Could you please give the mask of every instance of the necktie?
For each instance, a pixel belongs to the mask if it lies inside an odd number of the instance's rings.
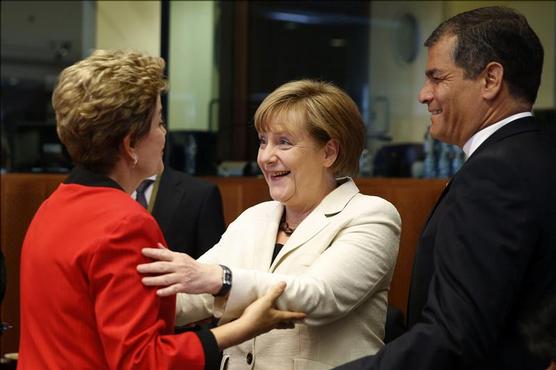
[[[147,208],[147,201],[145,196],[145,192],[150,185],[155,181],[151,179],[146,179],[140,184],[136,190],[136,200],[145,208]]]

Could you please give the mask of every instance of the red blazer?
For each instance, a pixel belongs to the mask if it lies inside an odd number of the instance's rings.
[[[155,289],[143,286],[135,266],[148,260],[140,254],[141,248],[165,242],[159,227],[149,213],[136,202],[113,181],[82,169],[76,169],[39,208],[27,232],[22,249],[20,287],[21,326],[18,368],[22,370],[59,369],[193,369],[217,368],[218,351],[214,337],[208,332],[173,334],[175,311],[175,297],[161,298],[156,296]]]

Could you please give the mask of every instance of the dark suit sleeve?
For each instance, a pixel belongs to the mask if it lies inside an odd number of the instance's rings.
[[[535,242],[534,223],[530,190],[532,185],[526,183],[525,176],[504,162],[496,160],[494,155],[468,164],[465,175],[453,180],[450,192],[434,212],[441,212],[434,238],[435,248],[434,257],[435,271],[430,284],[427,299],[420,322],[415,325],[405,334],[390,343],[375,356],[361,359],[339,367],[339,369],[454,369],[477,368],[469,364],[485,363],[485,358],[494,352],[499,342],[505,340],[505,334],[499,329],[506,326],[507,320],[515,320],[512,316],[527,266]],[[488,366],[484,368],[504,368],[497,366]]]
[[[217,186],[211,184],[210,188],[205,193],[206,195],[200,207],[198,226],[198,252],[197,250],[199,256],[203,254],[217,243],[225,230],[225,226],[223,212],[221,195]]]

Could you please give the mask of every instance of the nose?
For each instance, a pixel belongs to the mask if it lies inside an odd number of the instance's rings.
[[[422,104],[429,104],[432,100],[432,90],[429,85],[427,81],[425,81],[422,87],[419,92],[418,97],[418,101]]]
[[[258,155],[257,157],[257,161],[262,168],[262,164],[268,163],[272,163],[275,159],[275,148],[273,145],[267,144],[267,145],[259,147]]]

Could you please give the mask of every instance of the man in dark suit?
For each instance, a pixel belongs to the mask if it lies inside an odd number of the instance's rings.
[[[152,183],[151,188],[146,189],[149,210],[160,225],[169,248],[174,251],[186,253],[196,259],[218,242],[225,229],[221,196],[216,185],[175,170],[166,166],[162,174]]]
[[[387,345],[378,354],[343,365],[341,369],[376,369],[423,370],[488,369],[521,370],[546,369],[550,360],[529,353],[519,322],[556,293],[556,145],[530,114],[540,83],[544,51],[538,38],[523,16],[507,8],[489,7],[462,13],[442,23],[424,43],[429,48],[425,82],[418,98],[432,114],[430,132],[435,139],[462,147],[468,159],[443,192],[423,231],[415,259],[408,306],[408,331]]]

